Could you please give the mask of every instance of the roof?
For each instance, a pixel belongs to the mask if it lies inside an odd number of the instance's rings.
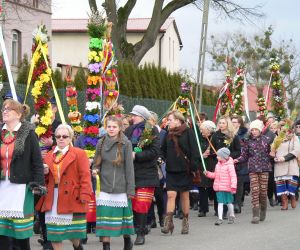
[[[83,33],[87,32],[87,29],[88,19],[52,19],[52,33]],[[149,25],[151,18],[129,18],[127,24],[127,32],[130,33],[144,33]],[[180,46],[182,47],[182,41],[174,18],[173,17],[169,17],[164,23],[161,27],[159,31],[161,33],[165,33],[167,29],[168,29],[170,25],[174,25],[174,28],[178,38]]]

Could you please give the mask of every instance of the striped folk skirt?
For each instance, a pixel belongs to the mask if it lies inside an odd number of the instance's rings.
[[[34,210],[34,200],[32,192],[27,185],[26,190],[24,204],[24,218],[5,218],[1,217],[0,220],[0,235],[12,237],[18,239],[25,239],[30,237],[33,236],[33,232]],[[11,196],[11,198],[16,198],[15,196]],[[0,248],[1,250],[1,245]]]
[[[278,196],[280,196],[284,194],[288,195],[292,195],[294,196],[297,191],[299,181],[299,177],[297,176],[278,176],[280,177],[275,177],[276,188],[276,192]]]
[[[134,211],[138,213],[148,213],[149,210],[153,200],[155,188],[150,187],[148,188],[136,188],[135,192],[137,192],[132,200],[133,210]]]
[[[96,227],[96,236],[117,237],[123,235],[133,235],[134,233],[132,206],[131,202],[128,198],[127,206],[121,206],[109,205],[105,204],[97,205],[96,214],[97,212]]]
[[[69,225],[62,225],[51,223],[46,223],[47,231],[47,237],[49,241],[58,242],[68,239],[82,239],[86,238],[86,214],[84,213],[74,213],[73,216],[72,223]]]

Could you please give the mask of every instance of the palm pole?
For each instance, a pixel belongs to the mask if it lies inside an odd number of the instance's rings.
[[[198,110],[200,113],[201,109],[202,98],[203,86],[204,71],[205,61],[205,54],[206,50],[207,32],[208,22],[209,4],[210,0],[205,0],[204,3],[203,13],[202,22],[202,26],[200,42],[200,47],[198,64],[196,92],[196,103],[198,107]]]

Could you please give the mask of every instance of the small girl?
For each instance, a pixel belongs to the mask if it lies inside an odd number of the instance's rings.
[[[223,221],[222,214],[223,216],[223,204],[227,204],[229,215],[228,224],[233,224],[235,218],[234,214],[233,201],[233,196],[236,192],[237,184],[237,178],[234,166],[233,160],[230,156],[230,151],[227,147],[223,147],[217,151],[217,156],[218,162],[215,168],[215,172],[205,171],[204,174],[209,178],[214,179],[213,189],[216,193],[218,204],[218,215],[219,219],[215,223],[215,225],[221,225]]]

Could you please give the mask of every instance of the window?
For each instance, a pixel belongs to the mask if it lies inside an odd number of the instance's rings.
[[[38,8],[39,2],[39,0],[33,0],[33,6],[34,8]]]
[[[15,30],[13,30],[12,33],[12,65],[18,65],[20,61],[21,49],[21,33],[19,31]]]

